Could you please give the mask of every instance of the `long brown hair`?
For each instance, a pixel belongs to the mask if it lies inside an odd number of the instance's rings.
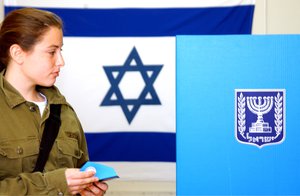
[[[0,71],[6,68],[10,60],[9,50],[12,44],[17,44],[25,51],[30,51],[37,42],[41,40],[42,36],[46,33],[49,28],[54,26],[60,29],[64,27],[61,18],[55,14],[51,12],[43,10],[32,8],[20,8],[22,9],[15,10],[7,14],[0,26]]]

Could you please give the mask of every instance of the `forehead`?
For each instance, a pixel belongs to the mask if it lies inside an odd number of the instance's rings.
[[[57,46],[61,47],[62,46],[63,38],[63,34],[62,29],[60,29],[56,27],[50,27],[41,37],[39,42],[37,42],[36,47],[42,46],[44,47]]]

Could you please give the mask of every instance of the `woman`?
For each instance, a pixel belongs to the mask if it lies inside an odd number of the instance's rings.
[[[56,79],[59,75],[60,70],[65,64],[61,53],[63,44],[62,21],[58,16],[50,12],[31,8],[23,8],[11,12],[6,16],[0,27],[0,139],[0,195],[68,195],[72,194],[91,195],[103,195],[107,189],[107,185],[96,178],[93,171],[80,172],[79,168],[88,160],[88,155],[85,137],[79,121],[73,109],[66,101],[64,97],[54,85]],[[42,137],[46,119],[49,119],[50,105],[61,105],[60,117],[61,121],[59,131],[42,172],[33,172],[39,152],[40,142]]]

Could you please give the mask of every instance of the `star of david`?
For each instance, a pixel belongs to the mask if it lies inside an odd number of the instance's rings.
[[[100,106],[120,106],[129,124],[131,123],[137,113],[139,109],[142,105],[161,105],[159,98],[153,86],[156,79],[161,70],[163,65],[144,65],[135,47],[134,47],[123,65],[104,66],[104,70],[111,85]],[[125,99],[119,87],[120,82],[126,72],[140,72],[145,84],[145,86],[140,93],[137,99]]]

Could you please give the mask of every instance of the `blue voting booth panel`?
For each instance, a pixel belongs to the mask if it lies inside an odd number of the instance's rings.
[[[177,160],[177,195],[300,195],[300,63],[300,35],[228,35],[226,36],[177,36]]]

